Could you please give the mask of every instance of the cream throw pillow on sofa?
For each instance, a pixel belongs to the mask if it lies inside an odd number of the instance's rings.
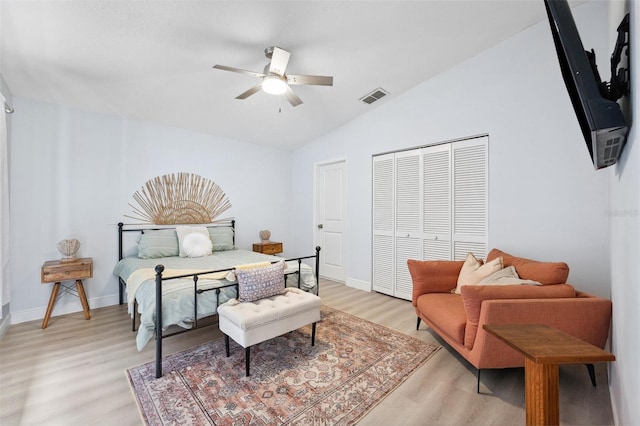
[[[517,273],[516,268],[512,265],[500,270],[479,281],[476,285],[542,285],[541,283],[533,280],[529,280],[521,279]]]
[[[491,261],[484,264],[471,253],[468,254],[459,274],[456,288],[454,291],[455,294],[461,294],[461,287],[464,285],[474,285],[483,279],[502,269],[503,270],[502,257],[499,257]]]

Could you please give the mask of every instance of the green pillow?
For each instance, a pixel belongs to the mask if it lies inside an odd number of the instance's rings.
[[[235,249],[234,242],[234,229],[228,226],[222,227],[208,227],[209,234],[213,244],[213,252],[222,251],[233,250]]]
[[[141,235],[138,244],[138,257],[142,259],[152,259],[157,258],[179,256],[179,247],[177,235],[175,229],[163,229],[161,230],[144,230]]]

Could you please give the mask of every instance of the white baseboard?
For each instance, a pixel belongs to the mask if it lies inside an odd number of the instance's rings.
[[[346,284],[349,288],[350,287],[369,292],[371,292],[371,283],[369,282],[364,281],[351,278],[347,278]]]
[[[18,324],[24,322],[43,319],[46,312],[46,307],[41,307],[12,312],[10,316],[11,324]],[[55,303],[51,316],[52,317],[83,311],[80,300],[76,298],[75,299],[66,301],[60,300]],[[119,303],[118,294],[89,299],[88,302],[90,309],[98,308],[115,305]]]

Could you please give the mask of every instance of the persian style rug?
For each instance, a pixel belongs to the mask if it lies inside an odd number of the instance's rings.
[[[311,346],[311,325],[251,347],[251,376],[245,378],[244,349],[231,340],[230,357],[225,356],[224,339],[219,339],[166,357],[163,361],[163,377],[155,379],[154,361],[125,371],[145,422],[150,425],[345,425],[355,423],[441,348],[337,310],[322,306],[322,319],[317,325],[315,346]]]

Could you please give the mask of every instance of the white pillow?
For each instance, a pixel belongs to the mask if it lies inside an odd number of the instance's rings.
[[[473,285],[490,275],[502,269],[503,267],[503,261],[502,256],[484,264],[480,260],[476,259],[472,253],[468,253],[459,275],[456,288],[453,293],[461,294],[461,287],[464,285]]]
[[[212,242],[207,234],[206,236],[200,233],[193,232],[186,235],[183,239],[182,243],[182,247],[183,251],[186,256],[191,258],[196,257],[201,257],[209,255],[212,253]]]
[[[175,228],[178,237],[179,247],[179,257],[188,257],[184,251],[184,247],[183,242],[186,235],[193,233],[197,233],[201,234],[211,241],[210,238],[209,233],[206,227],[184,226],[179,226]]]

